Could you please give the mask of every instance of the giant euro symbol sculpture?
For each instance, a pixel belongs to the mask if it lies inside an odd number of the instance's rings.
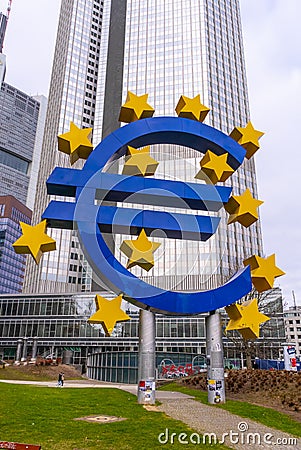
[[[48,194],[75,198],[75,202],[51,201],[43,215],[43,219],[47,219],[48,226],[68,229],[77,228],[82,247],[89,262],[95,272],[112,291],[140,307],[149,309],[154,312],[183,315],[194,314],[215,310],[233,303],[248,293],[252,285],[249,265],[240,270],[225,284],[215,289],[197,292],[184,292],[167,291],[146,283],[127,270],[115,257],[107,246],[102,233],[121,233],[138,235],[143,228],[147,234],[162,236],[162,229],[168,238],[206,241],[216,232],[220,219],[214,216],[185,214],[145,210],[103,205],[103,200],[115,202],[127,201],[128,197],[135,193],[135,203],[159,206],[168,206],[215,212],[228,202],[233,188],[222,186],[218,186],[107,173],[102,171],[107,163],[126,154],[128,147],[139,148],[155,144],[176,144],[194,149],[204,154],[209,150],[216,155],[228,154],[227,163],[235,170],[240,166],[246,156],[246,150],[232,138],[208,125],[181,117],[153,117],[135,121],[116,130],[103,140],[91,153],[82,169],[55,168],[47,182]]]

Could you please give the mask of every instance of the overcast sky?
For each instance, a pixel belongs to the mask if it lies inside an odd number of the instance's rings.
[[[301,211],[301,140],[299,136],[301,125],[301,28],[300,24],[301,0],[241,0],[244,41],[251,112],[251,120],[256,128],[266,133],[260,142],[261,148],[256,155],[256,161],[259,198],[265,202],[260,208],[263,232],[265,255],[276,253],[276,263],[287,275],[277,279],[275,285],[282,288],[286,302],[292,306],[292,290],[295,291],[297,303],[301,305],[301,242],[300,233]],[[3,52],[7,55],[7,68],[6,81],[29,94],[47,94],[50,78],[59,10],[60,0],[13,0],[12,8]],[[0,11],[5,11],[8,1],[0,0]]]

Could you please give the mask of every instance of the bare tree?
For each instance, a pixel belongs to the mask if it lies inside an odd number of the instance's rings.
[[[279,313],[283,313],[283,300],[280,288],[276,288],[260,293],[253,288],[247,295],[240,299],[237,303],[242,305],[246,302],[256,298],[258,299],[258,310],[272,319],[262,324],[260,328],[261,337],[263,338],[275,337],[277,330],[277,321],[275,318]],[[252,369],[252,359],[256,356],[258,356],[258,340],[244,339],[243,337],[237,330],[226,332],[225,329],[229,319],[224,314],[222,322],[224,334],[227,338],[229,340],[234,343],[236,347],[240,348],[246,360],[246,365],[248,369]]]

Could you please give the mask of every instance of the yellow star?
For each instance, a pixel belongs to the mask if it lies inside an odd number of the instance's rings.
[[[200,100],[200,93],[196,97],[192,98],[187,97],[183,95],[181,96],[175,109],[178,116],[198,121],[203,122],[208,113],[210,109],[202,104]]]
[[[76,126],[73,122],[70,122],[70,131],[66,133],[62,134],[58,136],[58,147],[59,151],[63,152],[70,155],[70,162],[72,166],[79,158],[87,159],[93,149],[93,147],[90,139],[91,139],[92,128],[87,128],[81,129]]]
[[[245,340],[258,338],[260,333],[259,325],[269,320],[269,317],[259,312],[258,307],[258,302],[256,298],[251,300],[247,301],[240,305],[238,304],[233,304],[225,308],[229,316],[230,320],[227,326],[225,331],[237,330],[242,336]]]
[[[141,176],[153,176],[159,164],[157,161],[150,156],[150,146],[145,147],[140,150],[138,150],[132,147],[128,146],[126,161],[123,168],[122,174],[127,175],[134,176],[132,175]]]
[[[232,196],[226,204],[225,207],[226,210],[230,215],[228,222],[228,224],[238,222],[245,227],[248,227],[252,224],[258,220],[258,213],[257,208],[264,202],[257,199],[253,197],[249,189],[245,189],[247,190],[241,195],[237,196]]]
[[[234,172],[231,166],[227,164],[228,153],[223,154],[221,155],[217,155],[209,150],[208,150],[200,162],[201,170],[196,174],[195,178],[203,179],[202,174],[204,172],[214,185],[219,181],[226,181]]]
[[[148,94],[143,94],[145,95],[138,96],[128,90],[127,98],[125,104],[121,106],[119,121],[122,122],[129,123],[141,119],[152,117],[155,111],[153,107],[147,103]]]
[[[246,127],[235,127],[230,134],[230,138],[231,137],[246,149],[246,159],[250,159],[260,147],[258,141],[264,134],[264,133],[258,130],[255,130],[251,122],[248,122]]]
[[[103,297],[97,294],[95,298],[96,307],[96,311],[88,320],[89,323],[100,323],[105,331],[106,336],[110,336],[117,322],[126,321],[131,319],[121,308],[122,295],[120,295],[111,300],[108,300]]]
[[[133,267],[137,265],[148,272],[154,265],[154,259],[153,254],[158,248],[161,244],[160,243],[152,242],[148,239],[144,229],[143,228],[136,240],[124,240],[121,245],[120,249],[129,259],[127,264],[127,268]]]
[[[273,288],[275,278],[280,277],[286,273],[276,266],[275,257],[275,253],[265,258],[255,255],[252,256],[243,261],[245,266],[250,265],[252,282],[254,286],[258,292],[262,292]]]
[[[22,222],[20,224],[22,230],[22,234],[20,238],[13,244],[14,249],[17,254],[31,254],[37,264],[38,264],[43,253],[56,250],[56,244],[55,240],[50,237],[45,233],[46,225],[46,220],[41,221],[38,225],[32,226]]]

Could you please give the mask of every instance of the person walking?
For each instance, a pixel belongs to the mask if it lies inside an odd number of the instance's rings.
[[[64,373],[61,373],[61,387],[63,387],[65,378],[64,375]]]
[[[58,387],[62,387],[63,386],[62,373],[60,372],[58,376],[58,381],[57,385]]]

